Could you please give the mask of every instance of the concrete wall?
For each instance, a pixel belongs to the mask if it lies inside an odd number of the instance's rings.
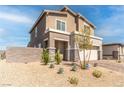
[[[32,62],[40,62],[41,56],[40,58],[42,50],[43,49],[37,48],[31,48],[17,47],[9,47],[11,48],[7,48],[6,53],[6,61],[9,62],[19,62],[17,63],[21,62],[25,63]]]

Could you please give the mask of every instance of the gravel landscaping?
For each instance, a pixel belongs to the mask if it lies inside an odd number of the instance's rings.
[[[0,86],[7,87],[5,86],[14,87],[39,87],[37,86],[44,87],[68,87],[73,86],[75,85],[71,85],[68,81],[68,77],[73,76],[77,77],[79,80],[79,84],[76,86],[85,87],[99,87],[103,86],[107,87],[107,86],[111,87],[114,86],[121,87],[119,86],[124,86],[124,74],[120,73],[121,72],[116,72],[105,68],[99,67],[92,67],[88,70],[82,70],[78,68],[76,72],[70,71],[72,67],[68,64],[55,65],[55,68],[49,68],[49,65],[44,65],[39,62],[27,63],[29,64],[21,63],[6,63],[5,60],[0,62]],[[92,73],[95,69],[99,70],[103,73],[102,74],[101,78],[97,78],[93,77]],[[57,74],[57,72],[60,67],[64,68],[64,73],[62,74]]]
[[[95,63],[93,62],[98,63],[99,66],[102,67],[115,71],[117,71],[124,74],[124,61],[123,61],[120,63],[119,63],[115,60],[102,60],[98,61],[94,61],[90,63]]]

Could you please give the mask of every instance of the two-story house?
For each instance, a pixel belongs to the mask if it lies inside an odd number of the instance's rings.
[[[48,48],[50,53],[52,54],[56,54],[55,53],[58,48],[63,55],[63,60],[76,61],[77,61],[79,57],[77,53],[77,49],[74,40],[75,35],[79,34],[80,30],[86,28],[84,27],[88,27],[92,32],[91,36],[92,38],[93,43],[93,47],[91,51],[91,55],[90,60],[95,60],[102,59],[102,38],[94,36],[94,31],[96,27],[83,16],[81,14],[73,12],[73,11],[66,6],[60,10],[57,11],[53,10],[44,10],[39,17],[33,26],[30,31],[30,43],[29,41],[28,47],[46,48]]]

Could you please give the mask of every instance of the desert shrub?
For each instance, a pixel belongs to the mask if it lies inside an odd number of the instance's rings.
[[[6,55],[4,51],[0,56],[1,61],[2,60],[6,58]]]
[[[89,64],[82,64],[82,67],[80,68],[85,69],[89,69]]]
[[[69,83],[74,85],[78,85],[79,79],[75,77],[69,77],[68,79]]]
[[[96,67],[98,66],[98,63],[94,63],[93,66]]]
[[[43,49],[42,56],[42,60],[46,66],[49,62],[50,60],[49,54],[49,51],[47,49]]]
[[[116,61],[119,63],[121,63],[121,60]]]
[[[94,77],[99,78],[102,76],[102,72],[98,70],[94,70],[92,74],[93,74]]]
[[[72,66],[76,64],[74,62],[70,64],[72,65]]]
[[[81,69],[86,69],[86,65],[84,64],[82,64],[81,67]]]
[[[77,67],[76,64],[73,64],[71,71],[77,71]]]
[[[49,68],[54,68],[55,67],[54,64],[50,64]]]
[[[59,50],[58,49],[55,55],[55,58],[56,64],[60,64],[61,63],[63,58],[62,55],[62,53],[61,55]]]
[[[60,74],[64,73],[64,69],[63,68],[59,68],[58,72],[56,73]]]

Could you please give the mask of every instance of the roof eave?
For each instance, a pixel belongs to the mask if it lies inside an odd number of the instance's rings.
[[[45,13],[57,13],[65,15],[68,15],[64,12],[62,12],[51,10],[43,10],[42,12],[34,24],[29,32],[30,33],[31,33],[33,29],[41,18],[44,14]]]
[[[70,12],[75,16],[79,15],[77,16],[79,16],[87,22],[95,29],[96,29],[96,26],[86,18],[79,13],[76,13],[71,10],[71,9],[66,6],[63,6],[65,7],[60,10],[61,11],[65,9],[66,9]]]
[[[33,25],[29,32],[30,33],[31,33],[33,29],[38,22],[44,14],[46,11],[44,9],[38,18]]]

